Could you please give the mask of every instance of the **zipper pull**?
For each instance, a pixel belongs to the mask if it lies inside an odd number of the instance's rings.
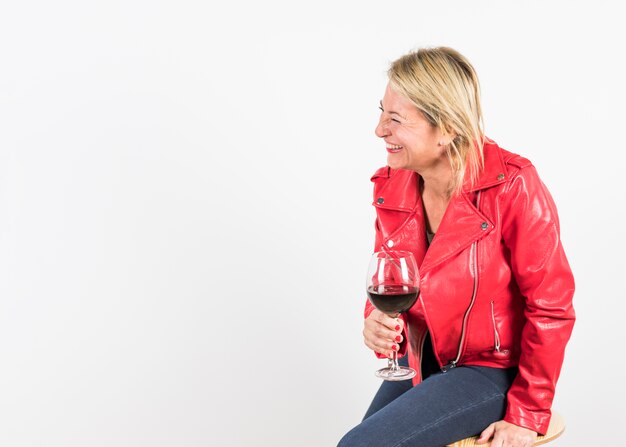
[[[451,369],[455,368],[457,362],[454,360],[453,360],[448,363],[448,364],[443,366],[441,369],[442,373],[446,373],[447,372]]]

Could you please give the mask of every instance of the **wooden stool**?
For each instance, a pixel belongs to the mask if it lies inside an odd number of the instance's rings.
[[[560,414],[553,412],[549,426],[546,434],[538,436],[533,446],[538,446],[549,442],[559,437],[565,431],[565,422],[563,418]],[[490,444],[477,444],[474,442],[478,439],[477,435],[473,437],[467,438],[448,445],[448,447],[484,447]]]

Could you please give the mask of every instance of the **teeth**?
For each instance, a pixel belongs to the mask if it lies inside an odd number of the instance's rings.
[[[395,145],[387,144],[386,148],[393,150],[401,149],[402,147],[403,146]]]

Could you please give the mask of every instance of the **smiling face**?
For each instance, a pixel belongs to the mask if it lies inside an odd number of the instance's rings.
[[[407,99],[396,92],[388,85],[381,103],[381,115],[375,131],[376,135],[385,141],[388,154],[386,163],[393,169],[409,169],[421,173],[430,169],[449,163],[445,154],[445,145],[449,142],[440,129],[432,125],[418,109]]]

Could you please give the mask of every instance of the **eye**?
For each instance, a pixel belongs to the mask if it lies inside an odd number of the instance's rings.
[[[389,121],[391,121],[398,124],[401,124],[401,121],[395,118],[389,118]],[[382,104],[378,107],[381,112],[384,113],[384,108],[383,110]],[[394,113],[395,115],[395,112]]]

